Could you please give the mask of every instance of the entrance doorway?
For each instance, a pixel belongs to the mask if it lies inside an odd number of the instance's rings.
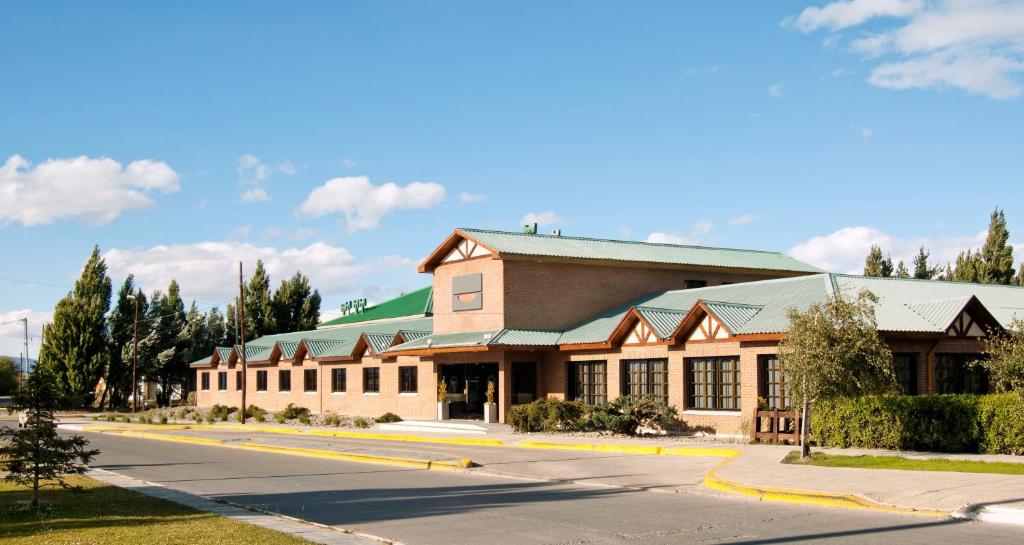
[[[477,419],[482,419],[488,383],[493,381],[495,390],[495,403],[500,404],[498,390],[498,363],[472,363],[470,364],[441,364],[440,369],[440,378],[447,386],[446,398],[449,403],[450,418]]]

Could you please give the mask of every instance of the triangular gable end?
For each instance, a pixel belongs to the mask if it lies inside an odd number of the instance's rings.
[[[656,330],[644,318],[635,307],[631,307],[625,314],[611,334],[608,341],[612,345],[644,345],[661,343],[662,339],[660,339]]]
[[[971,297],[947,328],[946,333],[949,337],[967,338],[980,338],[988,336],[988,332],[994,329],[1001,329],[1001,325],[976,297]]]
[[[464,233],[456,230],[423,261],[418,268],[419,272],[432,272],[436,266],[445,263],[490,256],[496,256],[497,252],[491,248],[475,240]]]
[[[712,342],[730,339],[734,334],[703,302],[698,300],[671,337],[678,342]]]

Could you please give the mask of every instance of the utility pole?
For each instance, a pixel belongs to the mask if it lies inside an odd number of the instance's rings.
[[[245,333],[244,290],[242,264],[240,260],[239,265],[239,287],[240,291],[239,306],[243,308],[240,313],[241,319],[240,329],[242,374],[241,391],[240,423],[244,425],[246,420],[246,382],[247,378],[246,359]],[[238,319],[235,324],[239,324]]]
[[[133,297],[134,305],[133,336],[133,353],[132,376],[132,412],[135,413],[137,409],[137,362],[138,340],[138,293]]]
[[[24,354],[22,360],[22,367],[18,377],[18,385],[20,391],[23,383],[24,377],[27,373],[28,365],[28,319],[27,316],[22,319],[24,327]]]

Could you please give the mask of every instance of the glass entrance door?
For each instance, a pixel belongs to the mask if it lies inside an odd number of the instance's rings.
[[[451,418],[482,419],[488,383],[493,382],[495,386],[495,402],[498,403],[498,363],[473,363],[471,364],[444,364],[440,366],[441,372],[441,379],[447,384],[447,397]]]

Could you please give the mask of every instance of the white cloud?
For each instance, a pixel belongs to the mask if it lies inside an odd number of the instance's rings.
[[[267,201],[271,198],[262,187],[255,187],[243,192],[241,196],[241,201],[246,203]]]
[[[872,245],[878,244],[886,254],[890,254],[895,262],[902,260],[908,268],[912,268],[912,261],[922,244],[930,254],[929,262],[934,265],[944,265],[949,262],[953,262],[960,253],[968,249],[976,250],[983,245],[986,235],[985,231],[970,236],[938,237],[912,237],[904,238],[893,236],[873,227],[866,226],[844,227],[827,235],[816,236],[791,248],[787,254],[832,272],[862,274],[864,261]],[[1018,256],[1024,249],[1024,244],[1015,244],[1015,252]]]
[[[443,200],[446,191],[442,185],[431,182],[413,182],[405,186],[400,186],[392,182],[374,186],[366,176],[333,178],[313,190],[297,210],[298,213],[319,217],[334,213],[339,213],[345,215],[348,233],[376,227],[384,216],[396,210],[407,209],[423,209],[435,206]]]
[[[297,171],[295,165],[289,161],[284,161],[272,166],[266,164],[257,157],[247,153],[238,158],[237,173],[239,182],[245,185],[256,186],[243,192],[240,199],[246,203],[267,201],[271,199],[262,185],[273,173],[279,173],[288,176],[294,175]]]
[[[808,33],[823,28],[833,30],[839,30],[859,25],[875,17],[906,17],[921,9],[924,4],[924,0],[844,0],[832,2],[821,7],[813,6],[806,8],[796,17],[788,17],[783,21],[783,25],[794,26],[803,32]]]
[[[238,158],[237,172],[240,182],[248,184],[256,184],[261,182],[270,176],[270,168],[254,155],[250,154],[244,154]]]
[[[784,85],[780,83],[776,83],[768,87],[767,91],[770,96],[774,98],[779,98],[783,96],[782,90]]]
[[[458,198],[460,203],[476,203],[483,202],[487,200],[487,195],[468,193],[470,192],[461,192]]]
[[[695,244],[696,240],[672,233],[652,232],[645,240],[645,242],[652,243],[687,245]]]
[[[24,327],[22,323],[13,321],[28,317],[29,351],[29,358],[37,358],[43,325],[52,321],[52,311],[37,311],[30,309],[20,309],[8,311],[0,311],[0,324],[5,324],[0,326],[0,356],[10,356],[15,358],[24,352]],[[21,364],[17,360],[16,365]]]
[[[860,129],[860,133],[863,138],[868,139],[866,138],[871,138],[874,134],[874,129],[868,128],[864,128]]]
[[[822,45],[827,48],[832,48],[837,47],[840,43],[842,39],[842,34],[831,34],[822,40]]]
[[[713,228],[713,223],[707,220],[702,220],[695,223],[688,235],[681,235],[676,233],[662,232],[652,232],[645,240],[645,242],[670,244],[689,245],[697,244],[700,237],[710,232]]]
[[[527,212],[520,221],[520,225],[527,225],[535,223],[542,225],[561,225],[567,223],[567,221],[552,211],[547,211],[543,212]]]
[[[11,155],[0,168],[0,227],[16,221],[26,227],[48,224],[65,219],[79,220],[97,227],[108,223],[127,210],[147,208],[153,204],[150,194],[154,191],[165,194],[180,190],[179,176],[167,163],[149,160],[138,160],[124,165],[110,158],[91,158],[84,156],[67,159],[50,159],[34,166],[20,155]]]
[[[729,224],[734,226],[745,225],[751,223],[756,220],[760,218],[760,215],[751,213],[747,213],[728,219]]]
[[[1021,95],[1023,89],[1018,75],[1024,71],[1024,0],[938,0],[930,2],[904,0],[855,0],[833,2],[821,8],[807,8],[798,17],[785,20],[806,33],[822,28],[835,29],[858,26],[878,17],[888,16],[900,18],[898,23],[853,41],[850,49],[872,58],[890,56],[872,69],[868,79],[869,84],[893,90],[954,88],[996,99],[1011,99]]]
[[[165,290],[171,279],[177,280],[181,286],[183,297],[189,299],[194,298],[224,307],[225,302],[233,301],[238,289],[238,262],[243,260],[247,279],[252,273],[257,259],[262,259],[274,284],[300,270],[310,278],[311,285],[325,295],[357,291],[359,282],[384,272],[405,269],[414,270],[415,260],[398,256],[387,256],[366,261],[357,260],[347,249],[324,242],[316,242],[303,247],[279,248],[239,242],[202,242],[193,244],[162,245],[144,249],[112,249],[103,254],[113,278],[124,278],[131,272],[140,286],[148,292],[156,289]]]
[[[996,99],[1009,99],[1018,97],[1021,93],[1021,85],[1010,76],[1015,73],[1024,71],[1024,63],[1005,57],[995,56],[988,54],[958,54],[941,53],[913,59],[904,62],[886,63],[875,68],[867,81],[879,87],[897,90],[939,88],[948,87],[960,88],[973,94],[986,95]]]

